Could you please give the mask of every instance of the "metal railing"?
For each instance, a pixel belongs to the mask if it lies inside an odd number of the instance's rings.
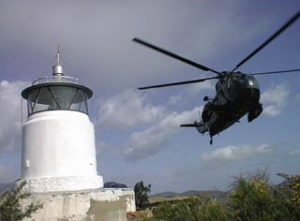
[[[84,83],[80,82],[78,78],[70,77],[71,76],[66,76],[62,75],[64,76],[46,76],[33,81],[32,84],[33,85],[44,83],[53,82],[68,82],[78,84],[82,84]]]

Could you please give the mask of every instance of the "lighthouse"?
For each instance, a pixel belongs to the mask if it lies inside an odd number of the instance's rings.
[[[34,80],[32,85],[22,90],[22,96],[27,102],[27,118],[22,129],[22,160],[21,177],[16,183],[25,182],[25,191],[30,193],[30,197],[23,200],[22,205],[26,206],[33,202],[41,202],[43,207],[34,213],[31,218],[23,221],[34,219],[42,221],[71,220],[75,221],[84,220],[107,220],[126,221],[127,213],[136,211],[134,192],[129,188],[103,188],[103,177],[97,174],[97,168],[95,144],[94,127],[89,118],[88,101],[93,95],[93,91],[78,80],[65,75],[60,60],[60,54],[59,49],[56,56],[56,63],[52,68],[52,76]]]
[[[98,189],[103,187],[103,180],[101,176],[97,174],[97,168],[95,144],[94,127],[89,118],[88,105],[88,100],[93,96],[93,91],[89,88],[74,78],[64,75],[63,68],[60,61],[60,53],[58,49],[56,57],[56,63],[52,68],[52,76],[33,81],[32,85],[26,88],[22,92],[22,97],[27,100],[28,114],[27,119],[23,126],[21,181],[26,181],[26,188],[28,192],[35,193],[88,190]]]

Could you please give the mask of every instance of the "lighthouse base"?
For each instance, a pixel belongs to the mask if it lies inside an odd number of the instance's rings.
[[[24,189],[26,192],[33,193],[54,192],[69,191],[89,190],[94,189],[98,189],[102,187],[103,187],[103,180],[102,176],[67,176],[63,177],[48,177],[28,178],[22,179],[17,182],[20,183],[24,181],[26,182]]]
[[[123,188],[125,189],[105,188],[101,189],[92,191],[75,191],[63,192],[41,193],[33,193],[28,199],[24,200],[22,204],[24,207],[33,201],[43,203],[43,208],[35,212],[30,219],[24,219],[24,221],[34,220],[43,221],[55,221],[59,220],[78,221],[86,220],[93,221],[113,221],[127,221],[127,212],[135,212],[135,204],[134,193],[131,189]]]

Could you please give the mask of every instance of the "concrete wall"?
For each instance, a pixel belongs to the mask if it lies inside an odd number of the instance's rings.
[[[57,193],[35,193],[29,198],[22,202],[24,207],[34,200],[43,203],[43,208],[39,210],[29,219],[23,221],[28,221],[33,219],[36,221],[127,221],[126,212],[135,212],[135,207],[134,192],[130,189],[103,189],[95,191],[84,191]]]

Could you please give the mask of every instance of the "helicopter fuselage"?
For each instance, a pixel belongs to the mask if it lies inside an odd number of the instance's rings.
[[[197,129],[201,133],[209,132],[211,137],[221,132],[232,125],[245,115],[248,114],[248,121],[250,122],[256,118],[262,111],[262,107],[259,102],[260,96],[260,92],[259,85],[257,81],[253,76],[241,73],[242,72],[232,72],[230,73],[224,73],[224,77],[219,79],[216,85],[216,93],[215,97],[207,102],[204,107],[202,114],[202,120],[195,123]]]

